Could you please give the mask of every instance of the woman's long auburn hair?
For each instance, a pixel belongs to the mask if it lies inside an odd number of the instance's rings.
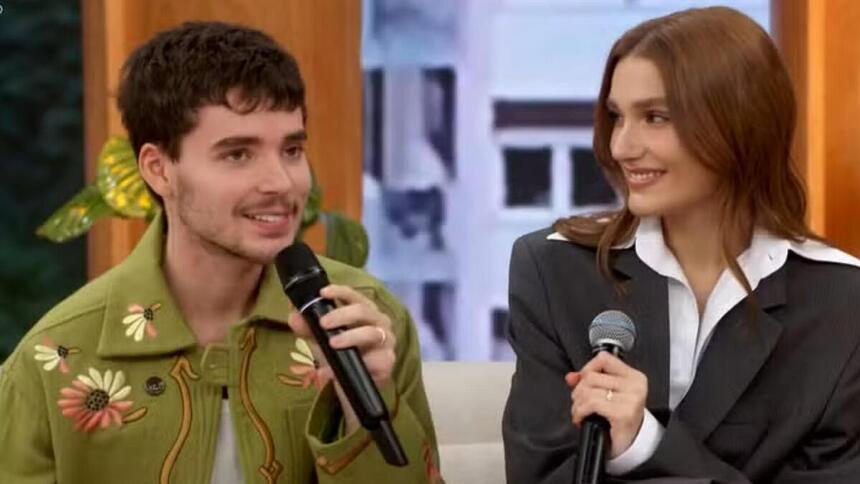
[[[639,221],[626,205],[628,193],[620,166],[611,156],[610,145],[614,124],[606,105],[616,65],[624,58],[635,57],[653,61],[662,76],[672,123],[683,146],[718,178],[723,255],[731,271],[750,293],[751,288],[731,251],[731,242],[755,225],[790,240],[819,239],[805,223],[806,197],[803,184],[790,155],[796,117],[796,104],[790,79],[775,46],[766,32],[750,18],[726,6],[685,10],[647,21],[626,32],[613,46],[608,57],[595,110],[594,152],[609,180],[623,194],[624,206],[618,211],[598,217],[569,217],[555,222],[554,229],[572,241],[597,248],[597,264],[602,274],[612,281],[609,249],[632,238]]]

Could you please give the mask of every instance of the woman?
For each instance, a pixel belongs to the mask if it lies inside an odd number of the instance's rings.
[[[860,482],[860,323],[860,261],[819,241],[803,221],[806,205],[802,183],[790,159],[796,105],[787,73],[768,34],[745,15],[728,8],[692,9],[650,20],[625,33],[614,45],[608,58],[595,113],[594,151],[611,180],[623,195],[624,207],[615,213],[559,220],[553,227],[521,237],[513,247],[510,271],[510,340],[517,354],[517,366],[503,422],[509,484],[571,483],[578,450],[578,429],[587,415],[597,414],[610,422],[607,473],[623,481],[675,477],[704,482]],[[634,319],[638,337],[624,361],[605,353],[592,358],[586,330],[594,316],[607,309],[619,309]]]

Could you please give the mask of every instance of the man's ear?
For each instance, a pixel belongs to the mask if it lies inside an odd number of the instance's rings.
[[[168,168],[172,161],[168,154],[156,145],[152,143],[145,143],[141,148],[138,157],[138,164],[141,175],[152,190],[163,199],[172,197],[173,192],[173,181]]]

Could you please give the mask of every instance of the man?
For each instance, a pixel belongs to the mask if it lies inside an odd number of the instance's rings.
[[[4,366],[0,384],[0,483],[307,483],[432,482],[438,479],[435,435],[421,379],[416,334],[408,313],[377,281],[360,271],[324,258],[322,262],[333,283],[322,294],[341,303],[322,320],[324,326],[348,329],[330,340],[333,348],[357,347],[382,394],[411,464],[403,469],[387,465],[340,390],[303,320],[286,299],[271,263],[278,252],[294,241],[312,182],[306,152],[304,86],[295,60],[260,31],[214,22],[195,22],[161,33],[133,53],[124,66],[118,102],[144,180],[163,208],[131,255],[122,264],[87,285],[44,316],[26,336]]]

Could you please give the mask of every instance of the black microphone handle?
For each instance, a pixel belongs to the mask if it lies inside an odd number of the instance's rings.
[[[386,406],[363,361],[359,352],[355,347],[334,350],[329,343],[329,338],[344,331],[344,329],[325,330],[320,324],[320,318],[335,308],[334,302],[319,297],[303,309],[302,313],[335,376],[363,427],[370,431],[382,455],[389,464],[397,466],[408,466],[408,460],[400,442],[392,428]]]
[[[599,415],[593,414],[584,419],[580,431],[580,441],[574,480],[574,484],[602,484],[605,474],[605,467],[610,443],[609,432],[610,427],[608,421]],[[604,344],[593,348],[593,357],[604,350],[620,358],[624,355],[620,346],[609,344]]]
[[[580,443],[574,484],[601,484],[604,479],[606,458],[609,446],[609,425],[605,418],[597,415],[592,415],[584,419],[580,432]]]

